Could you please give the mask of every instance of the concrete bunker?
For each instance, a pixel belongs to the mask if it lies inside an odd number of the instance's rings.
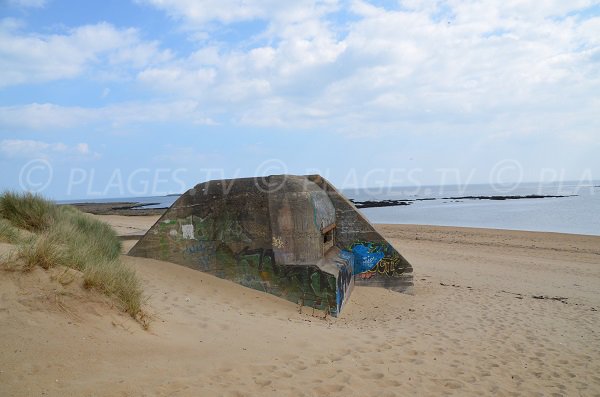
[[[341,312],[355,285],[381,287],[398,291],[409,291],[412,286],[412,267],[373,227],[355,207],[325,179],[317,175],[304,176],[274,175],[267,177],[211,181],[199,184],[182,195],[132,249],[130,255],[165,260],[193,268],[307,306],[322,310],[336,316]]]

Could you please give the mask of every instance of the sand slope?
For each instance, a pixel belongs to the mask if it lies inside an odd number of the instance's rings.
[[[415,267],[415,294],[410,296],[373,288],[356,288],[341,318],[324,320],[299,311],[296,305],[181,266],[153,260],[123,257],[143,278],[149,296],[148,307],[157,316],[148,333],[124,315],[117,314],[103,298],[80,289],[76,281],[64,287],[49,278],[54,274],[38,270],[26,276],[0,272],[0,395],[103,396],[225,396],[264,395],[281,396],[528,395],[600,396],[600,300],[600,237],[470,229],[380,225],[379,229]],[[534,299],[532,295],[568,298],[564,300]]]

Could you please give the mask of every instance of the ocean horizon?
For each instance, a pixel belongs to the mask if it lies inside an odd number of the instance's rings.
[[[439,185],[390,187],[386,186],[376,187],[339,189],[350,199],[356,201],[371,201],[398,200],[407,203],[403,205],[359,209],[370,222],[377,224],[411,224],[499,229],[564,233],[590,235],[600,235],[600,183],[594,181],[590,183],[570,182],[540,184],[532,182],[509,186],[503,186],[479,184],[467,185]],[[135,197],[118,197],[104,198],[94,197],[56,201],[61,204],[83,203],[132,202],[148,204],[141,208],[168,208],[178,199],[179,195],[170,195]],[[522,198],[529,195],[542,196],[559,196],[561,197]],[[510,199],[482,199],[479,197],[498,198],[508,197]]]

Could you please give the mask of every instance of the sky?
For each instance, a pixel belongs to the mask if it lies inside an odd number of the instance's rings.
[[[205,180],[287,173],[302,174],[319,173],[340,187],[485,183],[511,184],[521,181],[600,180],[600,1],[580,0],[431,0],[369,1],[321,0],[106,0],[102,1],[0,0],[0,190],[34,191],[55,199],[147,196],[181,192]]]

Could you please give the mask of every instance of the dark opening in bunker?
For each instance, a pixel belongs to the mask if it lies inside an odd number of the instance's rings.
[[[323,244],[323,253],[325,253],[331,248],[334,246],[334,239],[335,224],[332,224],[322,230]]]

